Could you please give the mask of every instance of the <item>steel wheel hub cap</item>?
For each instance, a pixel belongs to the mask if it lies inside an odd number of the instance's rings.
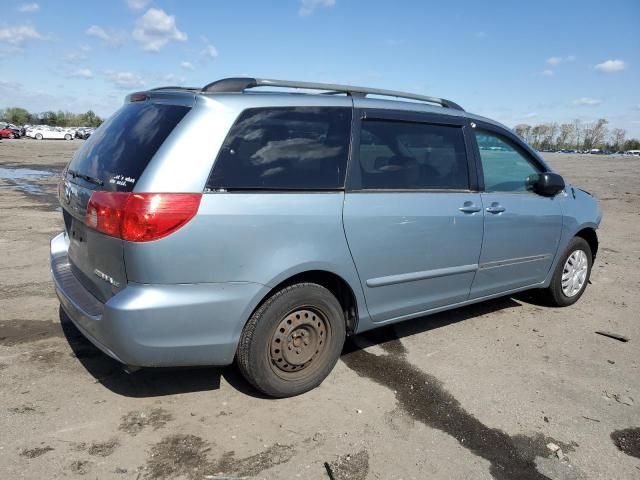
[[[323,315],[307,309],[302,309],[294,311],[285,317],[278,325],[271,341],[270,349],[271,361],[277,368],[285,372],[293,372],[301,370],[310,365],[322,352],[326,344],[327,326]]]
[[[582,250],[576,250],[570,255],[564,265],[561,283],[563,293],[568,297],[572,297],[579,293],[583,287],[586,281],[588,270],[588,261],[586,253]]]

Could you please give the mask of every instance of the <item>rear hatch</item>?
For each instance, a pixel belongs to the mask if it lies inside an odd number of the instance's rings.
[[[87,205],[93,193],[98,191],[111,192],[132,192],[147,166],[162,144],[192,107],[182,104],[173,104],[163,94],[151,99],[145,95],[137,95],[132,97],[141,100],[127,103],[97,129],[76,153],[63,173],[59,199],[63,212],[65,230],[70,241],[68,253],[72,271],[78,279],[95,297],[104,302],[126,286],[127,282],[123,251],[123,240],[99,232],[87,226],[86,217]]]

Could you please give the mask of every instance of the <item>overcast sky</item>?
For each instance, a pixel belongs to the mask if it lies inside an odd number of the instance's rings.
[[[0,108],[19,105],[35,112],[60,109],[79,112],[91,109],[106,117],[118,108],[127,92],[166,84],[200,86],[221,77],[242,75],[354,84],[403,90],[450,98],[468,110],[513,125],[523,122],[532,124],[548,121],[609,119],[612,126],[626,128],[629,134],[640,138],[640,0],[503,2],[463,1],[456,2],[335,0],[211,1],[138,0],[13,2],[4,2],[0,22]]]

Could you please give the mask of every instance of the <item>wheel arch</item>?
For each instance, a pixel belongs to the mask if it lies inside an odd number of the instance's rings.
[[[598,237],[595,229],[591,227],[585,227],[578,231],[574,236],[582,238],[589,244],[591,250],[592,256],[592,260],[595,260],[598,249],[599,243]]]
[[[544,282],[542,283],[541,288],[545,288],[549,286],[558,264],[562,258],[570,241],[576,237],[583,238],[589,245],[592,251],[592,264],[595,260],[598,249],[599,243],[596,231],[599,224],[595,222],[584,222],[578,225],[565,225],[555,256],[554,260],[548,272]]]
[[[359,316],[358,313],[358,300],[352,286],[343,277],[332,271],[320,269],[311,269],[292,274],[283,280],[281,280],[266,293],[263,296],[244,323],[246,323],[256,310],[269,298],[276,292],[288,286],[298,283],[306,282],[319,284],[331,292],[336,298],[342,307],[345,317],[347,332],[352,333],[356,331]]]

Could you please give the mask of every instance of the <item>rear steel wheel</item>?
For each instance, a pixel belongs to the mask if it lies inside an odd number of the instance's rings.
[[[334,295],[323,286],[312,283],[298,283],[286,287],[274,293],[255,311],[243,329],[236,355],[237,364],[245,378],[257,389],[268,395],[276,397],[286,397],[300,394],[318,386],[330,372],[340,356],[346,335],[346,328],[343,309]]]
[[[275,373],[283,379],[294,378],[299,375],[295,373],[306,370],[305,375],[318,364],[326,354],[327,341],[331,334],[330,326],[322,312],[304,308],[295,310],[281,320],[277,326],[271,339],[270,360]]]

